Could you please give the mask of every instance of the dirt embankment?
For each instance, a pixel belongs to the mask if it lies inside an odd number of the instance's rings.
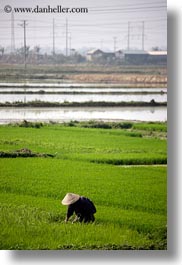
[[[157,84],[166,85],[167,83],[167,76],[163,75],[154,75],[138,74],[140,75],[134,74],[119,74],[115,73],[113,74],[72,74],[67,77],[75,82],[86,83],[111,83],[130,84]]]
[[[141,66],[115,66],[93,65],[85,65],[28,65],[26,71],[23,66],[17,65],[14,66],[10,65],[1,65],[0,80],[2,82],[24,82],[25,79],[27,83],[28,82],[34,82],[39,83],[43,82],[52,83],[84,83],[97,84],[118,84],[122,86],[131,87],[167,87],[167,70],[166,66],[149,66],[145,65]]]

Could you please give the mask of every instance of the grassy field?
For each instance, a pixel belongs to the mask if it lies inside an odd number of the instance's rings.
[[[167,249],[167,193],[166,180],[167,176],[166,169],[166,124],[161,123],[157,124],[152,123],[123,125],[116,128],[110,125],[104,128],[103,124],[95,126],[91,123],[72,123],[61,125],[54,124],[39,126],[33,123],[25,127],[25,124],[17,125],[0,126],[0,151],[12,152],[23,148],[27,148],[36,153],[45,153],[54,155],[54,157],[14,158],[0,158],[0,249],[117,249]],[[89,197],[95,204],[97,209],[96,220],[93,224],[63,223],[67,208],[59,203],[68,191]]]

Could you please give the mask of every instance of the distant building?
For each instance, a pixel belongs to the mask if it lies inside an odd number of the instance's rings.
[[[167,51],[151,51],[131,50],[119,50],[115,52],[103,52],[103,51],[99,49],[95,49],[90,51],[87,54],[87,60],[90,61],[94,62],[98,61],[107,62],[112,62],[115,60],[119,61],[118,60],[122,63],[133,64],[166,64],[167,62]]]
[[[167,62],[167,51],[136,51],[132,50],[130,51],[124,51],[124,60],[126,63],[133,64],[166,64]]]
[[[148,58],[148,62],[151,63],[156,64],[154,63],[161,64],[167,64],[167,51],[149,51],[148,54],[149,55]]]
[[[131,64],[143,64],[147,62],[148,57],[148,53],[146,51],[134,50],[126,50],[128,51],[123,51],[124,55],[124,62]]]
[[[98,59],[98,58],[102,58],[104,53],[104,52],[99,49],[93,49],[95,50],[88,51],[86,56],[88,61],[94,61]]]
[[[109,62],[115,59],[115,53],[111,52],[103,52],[103,51],[99,49],[95,49],[87,52],[87,56],[86,56],[88,61],[96,61],[101,60]]]
[[[121,50],[119,50],[115,52],[115,57],[118,59],[122,59],[120,60],[124,59],[124,52]]]
[[[109,61],[113,61],[116,57],[115,58],[115,53],[111,52],[104,52],[103,57],[105,60],[109,62]]]

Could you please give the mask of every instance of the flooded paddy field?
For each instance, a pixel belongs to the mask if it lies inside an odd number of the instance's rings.
[[[102,101],[109,102],[121,102],[123,101],[128,102],[132,101],[139,102],[151,102],[149,101],[154,100],[157,102],[166,102],[167,100],[167,94],[114,94],[93,94],[95,93],[89,94],[40,94],[27,94],[22,92],[22,94],[0,94],[0,101],[1,103],[10,102],[28,102],[37,101],[54,102],[58,102],[62,103],[66,101],[67,102],[85,102],[89,101],[98,102]]]
[[[117,121],[125,120],[148,121],[167,121],[167,107],[115,107],[95,108],[91,107],[77,108],[66,108],[68,107],[60,108],[6,108],[2,107],[4,108],[0,108],[0,122],[1,124],[13,122],[17,122],[22,120],[47,122],[51,121],[56,122],[62,122],[74,120],[84,121],[87,120]]]
[[[76,102],[80,103],[89,102],[112,102],[138,102],[138,104],[142,102],[149,102],[154,101],[158,103],[163,103],[167,102],[167,88],[129,88],[106,86],[107,87],[91,86],[88,84],[64,84],[26,84],[26,88],[23,84],[16,83],[12,84],[4,83],[4,87],[2,83],[0,85],[0,103],[10,103],[21,102],[25,103],[32,102],[42,102],[61,103],[70,102],[68,103]],[[24,119],[36,121],[49,121],[62,122],[72,120],[92,120],[115,121],[125,120],[148,121],[167,121],[167,107],[163,106],[157,107],[158,106],[134,107],[109,107],[105,106],[91,107],[56,107],[58,108],[50,107],[22,107],[14,108],[6,106],[0,108],[0,123],[6,123],[20,121]]]

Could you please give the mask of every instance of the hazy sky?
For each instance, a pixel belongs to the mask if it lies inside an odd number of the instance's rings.
[[[123,49],[127,49],[128,45],[128,35],[130,49],[142,49],[142,34],[144,37],[144,45],[145,51],[155,46],[163,48],[167,47],[167,5],[166,0],[104,0],[100,1],[92,0],[64,0],[60,1],[54,0],[31,0],[27,1],[19,0],[0,0],[0,46],[6,47],[7,46],[11,47],[14,39],[16,48],[23,46],[23,27],[21,26],[22,20],[26,20],[27,24],[26,29],[26,37],[27,45],[31,47],[38,45],[42,48],[45,47],[50,47],[50,51],[53,46],[53,18],[55,25],[54,29],[55,43],[55,47],[56,51],[65,49],[66,43],[66,18],[68,22],[68,46],[77,49],[84,47],[100,48],[104,50]],[[11,13],[5,13],[4,8],[7,4],[13,8],[22,7],[34,8],[38,5],[40,9],[49,6],[54,9],[58,5],[71,8],[80,7],[88,8],[88,13],[75,14],[51,13],[14,13],[14,38],[12,31],[12,17]]]

